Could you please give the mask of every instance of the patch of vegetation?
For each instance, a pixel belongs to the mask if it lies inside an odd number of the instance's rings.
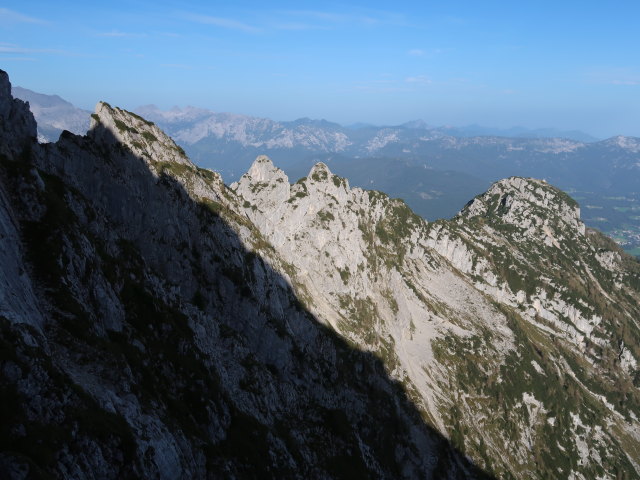
[[[223,205],[218,202],[208,199],[202,199],[201,203],[208,211],[212,213],[216,216],[219,216],[223,210],[224,209]]]
[[[165,173],[170,174],[175,177],[184,176],[187,172],[194,173],[197,171],[191,165],[174,162],[155,162],[154,164],[159,174]]]
[[[574,469],[594,478],[600,470],[609,472],[621,470],[628,471],[632,468],[623,452],[616,448],[601,457],[607,461],[600,464],[591,463],[580,466],[571,461],[578,455],[574,441],[572,415],[579,414],[584,423],[591,426],[602,425],[610,412],[582,386],[598,394],[602,394],[602,386],[608,383],[607,375],[589,379],[594,368],[562,341],[530,324],[514,310],[499,303],[494,303],[495,307],[506,316],[509,327],[514,333],[517,350],[508,352],[503,362],[495,365],[489,360],[495,355],[485,347],[494,343],[485,336],[491,332],[483,332],[470,337],[447,336],[431,343],[434,355],[439,362],[449,366],[454,384],[447,387],[452,393],[463,392],[466,399],[456,399],[444,413],[448,424],[457,426],[450,433],[455,444],[472,457],[487,462],[492,459],[491,468],[501,476],[510,471],[514,473],[513,464],[523,465],[524,471],[533,469],[542,476],[556,476],[560,471],[564,476]],[[518,448],[520,440],[530,426],[532,446],[530,455],[524,465],[505,453]],[[544,406],[542,410],[530,410],[524,400],[525,396],[532,396]],[[558,367],[565,359],[578,380]],[[490,445],[511,445],[499,455]],[[612,382],[612,390],[618,390],[621,386]],[[466,432],[463,439],[456,435],[458,431]],[[484,418],[478,425],[477,418]]]
[[[211,182],[216,182],[220,179],[219,178],[215,172],[205,168],[196,167],[198,175],[208,182],[213,183]]]
[[[268,182],[256,182],[251,184],[250,188],[252,193],[256,193],[259,192],[270,185]]]
[[[303,198],[307,196],[308,192],[305,184],[303,182],[302,186],[303,184],[304,189],[295,193],[295,195],[291,196],[287,201],[288,203],[292,203],[297,199]]]
[[[321,222],[325,222],[324,223],[335,220],[335,219],[334,215],[330,212],[328,211],[322,210],[317,213],[317,215]]]
[[[128,132],[137,134],[138,132],[135,128],[131,127],[130,127],[120,120],[114,118],[114,122],[119,131],[124,132]]]
[[[347,284],[350,277],[350,272],[348,267],[346,267],[343,269],[337,268],[338,271],[341,278],[341,279],[345,285]]]
[[[328,176],[328,174],[325,168],[320,167],[315,169],[311,176],[312,179],[317,182],[327,180]]]
[[[123,122],[121,120],[115,119],[115,124],[117,128],[121,131],[129,131],[129,127]]]
[[[374,249],[378,260],[382,261],[388,269],[393,268],[397,268],[403,263],[411,235],[423,222],[421,218],[412,212],[404,202],[398,199],[392,199],[390,202],[383,217],[376,224],[372,233],[371,243]]]
[[[138,120],[142,122],[148,126],[154,126],[155,124],[153,122],[149,121],[133,112],[132,112],[125,110],[121,110],[124,112]]]
[[[185,157],[187,157],[186,153],[183,148],[176,144],[175,144],[173,148],[182,156]],[[205,170],[207,169],[203,169],[201,170]]]
[[[143,138],[149,142],[151,143],[156,142],[158,141],[156,136],[151,133],[152,132],[144,131],[142,134]]]
[[[398,313],[399,309],[398,303],[397,302],[394,296],[392,291],[390,289],[386,289],[382,291],[382,296],[386,299],[388,304],[394,315]],[[411,321],[412,330],[412,334],[415,329],[415,327]]]

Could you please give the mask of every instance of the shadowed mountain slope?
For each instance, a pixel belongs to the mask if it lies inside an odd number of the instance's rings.
[[[0,73],[0,136],[2,143],[0,170],[0,263],[2,286],[0,300],[2,412],[0,442],[0,470],[5,478],[461,478],[484,476],[420,415],[375,355],[355,349],[310,313],[291,286],[299,273],[278,255],[246,217],[216,173],[195,167],[175,144],[148,121],[103,103],[98,105],[87,137],[64,133],[56,144],[36,144],[34,122],[24,103],[11,98],[5,72]]]

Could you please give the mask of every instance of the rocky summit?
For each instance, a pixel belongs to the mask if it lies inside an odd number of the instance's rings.
[[[35,122],[27,104],[12,98],[8,76],[0,71],[0,403],[0,471],[2,478],[526,478],[638,478],[640,471],[640,265],[606,237],[582,224],[579,207],[569,196],[543,181],[514,177],[497,182],[449,221],[428,222],[413,213],[403,202],[376,191],[353,188],[321,162],[295,184],[265,156],[259,156],[245,175],[228,187],[216,172],[197,167],[155,124],[135,114],[99,102],[85,137],[64,131],[56,143],[37,143]]]

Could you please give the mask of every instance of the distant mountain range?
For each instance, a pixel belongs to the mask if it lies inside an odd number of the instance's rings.
[[[88,129],[91,112],[76,107],[72,104],[66,101],[57,95],[48,95],[35,92],[31,90],[15,86],[12,89],[12,95],[17,98],[29,102],[30,108],[34,115],[38,120],[38,137],[40,142],[52,142],[56,141],[63,130],[66,130],[76,134],[83,135]]]
[[[529,129],[518,126],[504,129],[480,126],[481,125],[471,125],[463,127],[441,127],[441,129],[449,135],[462,137],[485,136],[497,136],[519,138],[565,138],[582,142],[594,142],[600,139],[578,130],[573,130],[567,131],[554,128],[547,128]]]
[[[565,132],[552,129],[529,130],[519,127],[503,130],[474,125],[467,127],[433,127],[420,120],[410,122],[397,126],[376,126],[365,124],[358,124],[347,127],[329,121],[304,118],[289,122],[279,122],[268,119],[225,113],[218,113],[194,107],[179,108],[163,111],[152,105],[138,107],[135,112],[152,120],[172,135],[190,154],[197,162],[216,166],[227,180],[235,180],[241,172],[245,171],[257,154],[268,153],[279,158],[286,165],[291,162],[296,163],[305,158],[325,154],[338,154],[344,158],[389,157],[404,159],[423,164],[435,150],[467,149],[470,145],[492,149],[496,145],[503,145],[509,151],[525,149],[529,152],[546,154],[567,152],[597,140],[582,132]],[[431,168],[442,168],[441,165],[427,165]],[[491,181],[501,177],[492,175]]]
[[[421,120],[385,127],[361,124],[346,127],[329,121],[304,118],[289,122],[229,113],[219,113],[197,107],[175,108],[165,111],[151,105],[136,108],[136,113],[155,123],[172,137],[198,165],[219,171],[227,183],[235,181],[247,170],[257,155],[267,154],[276,160],[290,178],[301,178],[317,161],[324,161],[335,173],[349,178],[352,185],[380,190],[405,199],[414,211],[430,220],[451,217],[473,196],[487,189],[492,182],[513,175],[543,178],[571,193],[584,205],[583,212],[585,222],[612,235],[626,248],[636,254],[640,252],[640,227],[640,138],[620,136],[597,141],[583,132],[548,129],[529,130],[519,127],[502,130],[473,125],[468,127],[433,127]],[[15,86],[13,94],[29,102],[37,120],[41,141],[53,141],[64,128],[76,134],[85,133],[90,113],[77,108],[57,96],[43,95]]]

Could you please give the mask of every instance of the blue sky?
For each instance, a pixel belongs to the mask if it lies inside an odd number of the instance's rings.
[[[582,130],[601,137],[619,134],[640,136],[640,2],[563,1],[511,2],[378,2],[346,3],[286,1],[258,2],[153,1],[63,2],[25,0],[0,3],[0,67],[8,72],[14,84],[44,93],[55,93],[81,107],[91,109],[99,99],[130,109],[150,102],[162,107],[193,105],[212,109],[289,120],[301,117],[322,118],[344,123],[396,124],[420,118],[433,125],[466,125],[548,127]]]

